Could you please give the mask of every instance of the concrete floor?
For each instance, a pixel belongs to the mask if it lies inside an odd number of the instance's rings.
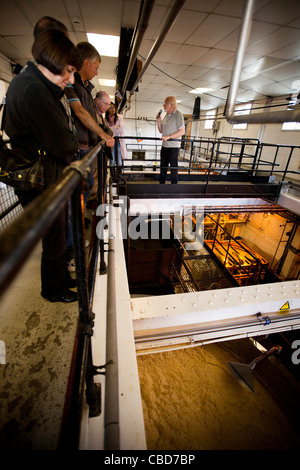
[[[0,366],[1,387],[0,392],[0,449],[55,449],[58,441],[74,341],[78,315],[78,303],[67,304],[59,303],[51,303],[41,297],[40,292],[40,272],[41,244],[39,244],[9,289],[1,299],[0,318],[0,340],[5,343],[5,357]]]

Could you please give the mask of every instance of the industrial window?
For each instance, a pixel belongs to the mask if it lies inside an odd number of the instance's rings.
[[[244,105],[237,106],[235,110],[235,114],[238,115],[246,115],[250,114],[250,112],[252,105],[250,104],[242,104]],[[234,124],[233,126],[233,129],[247,129],[247,123],[242,123],[238,124]]]
[[[298,122],[284,122],[282,126],[282,130],[300,130],[300,123]]]
[[[211,110],[206,113],[206,118],[204,126],[204,129],[212,129],[213,127],[214,122],[216,115],[216,110]]]

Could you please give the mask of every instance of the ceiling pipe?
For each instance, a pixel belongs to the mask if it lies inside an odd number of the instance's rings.
[[[245,0],[245,6],[243,15],[238,48],[235,61],[224,114],[228,122],[232,124],[243,123],[272,123],[295,122],[300,121],[300,109],[277,112],[269,112],[255,113],[247,115],[234,115],[237,95],[240,82],[241,71],[251,29],[255,4],[255,0]]]
[[[144,2],[135,34],[134,42],[132,48],[131,54],[127,70],[124,80],[122,88],[122,95],[125,96],[127,86],[130,79],[131,75],[140,46],[149,23],[149,19],[151,15],[155,2],[152,0],[146,0]]]
[[[144,64],[144,66],[141,72],[137,78],[129,94],[133,94],[137,87],[145,72],[163,41],[173,24],[186,0],[176,0],[173,6],[160,34],[157,38]]]

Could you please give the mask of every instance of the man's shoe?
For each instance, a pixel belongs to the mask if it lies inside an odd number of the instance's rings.
[[[71,278],[70,274],[68,277],[67,275],[66,286],[69,288],[73,288],[77,287],[77,283],[76,279]]]
[[[65,289],[61,294],[57,295],[48,296],[41,293],[42,297],[50,301],[51,302],[60,302],[69,303],[77,301],[77,293],[74,292],[69,290],[70,289]]]

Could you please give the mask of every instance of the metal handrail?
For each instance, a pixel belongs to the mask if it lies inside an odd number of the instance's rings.
[[[31,253],[39,240],[51,224],[75,189],[79,184],[84,174],[88,172],[93,161],[101,148],[100,142],[86,157],[75,165],[71,165],[66,168],[63,174],[57,181],[44,191],[30,204],[25,208],[23,213],[12,222],[9,227],[0,234],[0,296],[12,281],[19,269],[20,265],[24,263]]]
[[[105,392],[104,434],[104,444],[105,450],[116,450],[120,448],[119,413],[119,394],[118,371],[118,352],[116,306],[116,291],[115,268],[115,239],[113,215],[113,202],[112,187],[110,183],[110,197],[108,227],[108,261],[107,284],[107,300],[106,323],[106,369]]]
[[[198,143],[201,144],[207,143],[211,145],[211,148],[207,154],[209,158],[207,159],[208,167],[206,170],[208,177],[215,168],[213,164],[215,161],[215,152],[219,154],[228,154],[231,159],[237,158],[240,159],[239,168],[235,166],[231,166],[226,163],[226,168],[224,165],[224,170],[245,171],[247,167],[241,168],[242,164],[247,165],[252,165],[249,169],[254,175],[258,172],[282,175],[281,181],[283,182],[287,174],[294,175],[298,175],[300,171],[294,170],[288,170],[292,155],[295,149],[300,149],[300,145],[262,143],[257,139],[223,137],[213,141],[209,139],[196,139],[192,138],[186,139],[169,139],[173,141],[188,142],[192,142],[193,146]],[[244,146],[257,148],[254,155],[246,154],[243,152],[237,153],[228,153],[220,151],[220,145],[226,145],[231,144],[246,147]],[[290,149],[290,153],[288,157],[287,161],[283,170],[273,169],[281,165],[276,162],[278,151],[280,148],[286,149]],[[142,140],[147,142],[152,141],[161,141],[161,137],[136,136],[119,136],[118,140]],[[268,147],[276,149],[276,153],[272,161],[262,160],[261,156],[263,149]],[[132,166],[132,163],[137,161],[127,158],[123,162],[123,170]],[[191,151],[189,158],[184,160],[190,164],[198,162],[194,159]],[[147,158],[144,162],[157,162],[157,158]],[[248,159],[248,162],[242,162],[242,159]],[[185,167],[176,167],[182,171]],[[159,165],[155,165],[155,169],[159,169]],[[265,168],[270,165],[270,170]],[[140,142],[135,145],[141,145]],[[249,161],[251,158],[253,161]]]

